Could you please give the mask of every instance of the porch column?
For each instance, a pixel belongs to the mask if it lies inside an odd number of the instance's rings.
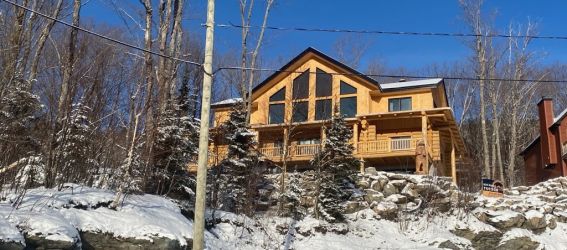
[[[425,147],[425,165],[423,169],[425,175],[426,173],[426,176],[429,172],[429,156],[430,158],[429,151],[430,153],[429,146],[427,132],[428,131],[427,122],[427,117],[425,112],[423,110],[422,113],[421,118],[422,126],[421,124],[422,134],[422,139],[424,143]]]
[[[354,154],[357,154],[358,144],[358,121],[356,121],[353,126],[353,140]]]
[[[320,130],[320,137],[321,145],[323,145],[323,143],[326,138],[325,128],[323,125]]]

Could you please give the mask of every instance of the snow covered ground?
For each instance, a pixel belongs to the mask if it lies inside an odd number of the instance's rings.
[[[550,215],[563,213],[562,198],[564,187],[555,184],[551,186],[557,190],[553,201],[540,194],[549,192],[545,185],[517,190],[501,199],[476,197],[481,207],[468,213],[455,208],[446,213],[419,211],[400,214],[395,221],[380,218],[374,210],[368,208],[346,216],[345,223],[332,224],[309,217],[296,222],[291,219],[260,214],[252,218],[219,211],[207,215],[217,223],[205,236],[208,249],[418,249],[438,249],[442,248],[461,249],[517,249],[519,245],[530,249],[567,249],[567,223],[558,216],[555,222],[550,220]],[[30,235],[78,248],[88,243],[83,237],[85,232],[106,235],[121,239],[136,239],[151,242],[161,239],[169,239],[179,243],[181,250],[191,243],[193,222],[185,217],[176,203],[170,199],[153,195],[129,195],[116,211],[107,207],[116,195],[111,191],[68,184],[62,190],[39,188],[28,190],[19,203],[17,209],[12,205],[21,197],[14,193],[1,193],[0,210],[0,242],[10,242],[22,246],[29,243]],[[548,211],[551,206],[554,211]]]

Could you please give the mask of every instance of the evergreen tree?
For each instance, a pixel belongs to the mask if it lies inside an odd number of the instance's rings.
[[[347,186],[359,165],[359,161],[352,155],[354,148],[349,142],[352,137],[352,131],[347,125],[343,117],[336,110],[330,122],[330,127],[325,128],[326,137],[321,150],[314,158],[311,162],[317,173],[318,185],[318,193],[316,202],[315,213],[316,217],[322,216],[326,220],[330,222],[340,221],[344,219],[342,215],[344,209],[343,202],[347,201],[349,197],[348,191],[346,193]]]
[[[151,191],[160,194],[170,193],[172,191],[176,193],[181,194],[185,192],[186,188],[193,186],[194,179],[187,173],[187,164],[198,155],[198,127],[197,120],[189,114],[192,114],[188,87],[183,84],[178,95],[175,100],[168,101],[165,111],[157,127],[158,134],[156,140],[154,160],[156,169],[155,173],[157,177],[152,183]]]
[[[299,175],[296,171],[291,175],[289,175],[289,182],[288,187],[286,191],[281,198],[285,203],[284,208],[286,209],[282,215],[287,215],[292,217],[293,219],[298,220],[302,219],[306,215],[300,203],[303,190],[300,185],[300,180]]]
[[[227,157],[217,166],[221,172],[220,189],[222,193],[221,199],[222,208],[229,211],[251,215],[256,191],[255,186],[259,176],[262,174],[259,170],[259,159],[258,154],[255,150],[256,143],[255,138],[255,133],[248,128],[246,122],[246,112],[244,107],[237,107],[231,112],[228,120],[223,123],[220,129],[224,132],[228,147]]]
[[[38,96],[31,93],[29,83],[18,77],[10,83],[12,84],[7,84],[4,95],[0,99],[0,150],[3,155],[4,164],[9,164],[22,158],[36,154],[39,149],[40,145],[39,141],[35,138],[31,132],[35,121],[42,107]]]
[[[92,147],[93,143],[92,136],[94,129],[91,122],[88,117],[88,113],[91,109],[87,106],[85,106],[82,100],[77,103],[73,104],[69,116],[64,118],[65,125],[60,129],[56,135],[56,147],[57,161],[60,171],[56,171],[56,181],[59,185],[69,181],[76,182],[87,182],[89,178],[93,176],[95,168],[97,164],[96,160],[92,157]]]

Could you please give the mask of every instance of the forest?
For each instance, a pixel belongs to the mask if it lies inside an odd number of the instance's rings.
[[[139,192],[177,197],[191,194],[194,187],[194,177],[186,171],[187,164],[196,161],[200,119],[211,119],[200,115],[203,72],[204,36],[184,26],[184,21],[193,9],[189,8],[191,0],[172,0],[127,2],[108,0],[125,24],[110,26],[87,21],[80,15],[85,0],[21,0],[17,1],[0,1],[0,152],[0,169],[2,186],[22,190],[38,186],[57,187],[69,182],[116,190],[122,195]],[[349,34],[337,34],[331,54],[341,61],[382,82],[421,76],[446,78],[449,99],[472,160],[472,166],[482,172],[483,176],[503,180],[506,186],[523,185],[523,162],[518,153],[537,135],[538,125],[536,104],[543,95],[554,98],[557,111],[567,107],[567,90],[564,86],[567,72],[567,64],[543,64],[541,59],[551,52],[531,48],[538,34],[538,24],[528,19],[499,28],[493,21],[497,14],[484,8],[481,0],[460,0],[463,29],[474,36],[461,39],[469,49],[468,56],[455,63],[426,65],[419,70],[388,67],[388,63],[377,57],[362,67],[361,60],[373,43]],[[268,29],[272,9],[281,7],[276,0],[257,1],[240,0],[240,23],[236,27],[241,34],[241,40],[233,41],[241,50],[215,54],[213,96],[215,101],[236,97],[246,97],[253,87],[271,73],[268,69],[279,63],[280,59],[263,56],[263,42],[276,32]],[[245,99],[244,114],[234,114],[246,129],[251,102]],[[252,150],[254,143],[248,143],[243,149]]]

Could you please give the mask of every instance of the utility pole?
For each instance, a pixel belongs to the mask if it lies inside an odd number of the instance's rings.
[[[209,121],[212,77],[213,46],[214,36],[214,8],[215,4],[214,0],[208,0],[206,30],[205,53],[203,68],[204,72],[201,114],[200,127],[199,148],[196,193],[193,241],[193,250],[204,250],[204,236],[205,214],[206,182],[208,158],[209,136]]]

